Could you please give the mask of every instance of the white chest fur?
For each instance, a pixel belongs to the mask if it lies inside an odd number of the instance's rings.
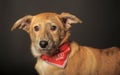
[[[43,75],[47,75],[45,74],[47,71],[48,64],[46,62],[39,59],[38,59],[36,64],[35,67],[35,68],[39,74]]]
[[[40,59],[38,59],[36,64],[35,67],[35,68],[39,74],[40,75],[65,75],[63,74],[64,70],[64,69],[59,68],[50,64],[49,64],[46,62]]]

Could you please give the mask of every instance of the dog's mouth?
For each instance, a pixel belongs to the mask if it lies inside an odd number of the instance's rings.
[[[57,43],[49,42],[46,47],[42,46],[43,47],[39,46],[38,52],[39,50],[40,54],[45,54],[51,56],[59,52],[58,48],[59,44]]]
[[[60,52],[59,51],[58,49],[52,49],[50,50],[39,50],[41,54],[46,54],[44,55],[52,56]]]

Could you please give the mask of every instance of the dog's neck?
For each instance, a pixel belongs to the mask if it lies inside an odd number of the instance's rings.
[[[69,57],[70,49],[70,43],[68,42],[66,42],[60,46],[59,49],[60,50],[59,53],[56,54],[52,56],[48,56],[44,54],[40,56],[41,59],[46,62],[50,64],[54,65],[58,67],[63,68],[66,66],[68,55]]]
[[[66,31],[66,33],[64,37],[64,39],[62,39],[59,45],[60,46],[66,42],[67,42],[67,41],[70,36],[70,31]]]

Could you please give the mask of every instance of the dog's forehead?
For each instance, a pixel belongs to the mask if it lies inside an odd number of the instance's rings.
[[[55,16],[59,15],[55,13],[41,13],[34,16],[46,17]]]
[[[54,22],[58,21],[58,14],[54,13],[43,13],[41,14],[35,15],[33,19],[33,22],[44,22],[44,23],[48,21]]]
[[[43,25],[41,26],[51,25],[49,26],[53,25],[56,25],[61,28],[63,28],[62,22],[61,21],[59,17],[59,14],[53,13],[41,13],[43,14],[39,14],[34,16],[33,17],[31,24],[31,28],[32,28],[36,25],[41,25],[39,26]]]

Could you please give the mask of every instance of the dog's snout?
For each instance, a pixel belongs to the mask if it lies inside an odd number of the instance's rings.
[[[41,48],[46,48],[48,44],[48,42],[46,41],[40,41],[39,45],[40,45]]]

